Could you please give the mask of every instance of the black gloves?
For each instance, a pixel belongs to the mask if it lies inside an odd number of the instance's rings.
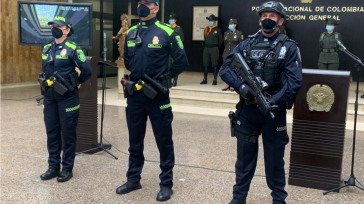
[[[245,99],[255,99],[253,98],[257,96],[257,95],[253,90],[252,88],[247,85],[248,84],[243,83],[239,88],[238,93]]]

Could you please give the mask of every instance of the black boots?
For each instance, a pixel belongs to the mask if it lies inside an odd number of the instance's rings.
[[[217,67],[214,67],[214,77],[212,85],[217,85],[217,77],[218,71]],[[207,84],[207,83],[208,67],[205,67],[204,74],[204,78],[202,82],[199,84]]]
[[[161,187],[160,191],[157,196],[156,200],[159,201],[166,201],[170,199],[172,194],[173,194],[173,190],[169,188],[165,187]]]
[[[59,176],[60,172],[60,170],[48,169],[45,173],[40,176],[41,180],[49,180],[58,176]]]
[[[62,171],[59,175],[57,179],[58,182],[65,182],[69,180],[73,177],[73,173],[71,171],[67,171],[63,170]]]
[[[136,183],[126,182],[126,183],[116,189],[116,193],[119,194],[126,194],[132,191],[137,190],[142,188],[141,184],[139,183],[141,182]]]
[[[246,204],[246,201],[244,200],[232,199],[230,203],[228,204]]]
[[[217,67],[214,67],[214,77],[212,85],[217,85],[217,77],[218,71]]]
[[[205,67],[204,74],[204,78],[202,82],[199,84],[207,84],[207,79],[208,71],[208,67]]]

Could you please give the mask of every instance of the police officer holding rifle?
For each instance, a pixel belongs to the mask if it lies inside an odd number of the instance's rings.
[[[261,30],[244,41],[240,43],[226,59],[223,64],[219,74],[223,81],[236,90],[240,95],[240,100],[237,106],[237,111],[229,114],[231,119],[232,135],[237,137],[237,160],[235,165],[236,177],[236,183],[233,188],[233,198],[230,204],[245,204],[251,181],[255,172],[258,155],[258,136],[262,134],[266,177],[267,184],[272,191],[273,204],[284,203],[287,196],[285,189],[285,182],[284,159],[285,146],[289,141],[286,123],[286,110],[291,108],[302,83],[302,64],[297,43],[290,39],[285,35],[278,32],[286,17],[286,10],[281,2],[269,1],[261,5],[257,12],[259,16],[259,23]]]

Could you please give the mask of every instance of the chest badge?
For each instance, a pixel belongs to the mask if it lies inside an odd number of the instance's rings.
[[[154,36],[152,40],[152,44],[148,44],[148,48],[162,48],[162,46],[163,45],[159,44],[159,40],[158,36]]]
[[[66,49],[62,49],[62,52],[61,50],[60,55],[64,55],[63,56],[67,54],[67,50]]]
[[[217,31],[215,29],[214,34],[217,34]]]
[[[287,50],[285,46],[281,47],[280,53],[278,59],[284,59],[286,54]]]
[[[235,35],[234,37],[236,40],[237,36],[237,35]]]
[[[153,41],[152,39],[153,44],[159,44],[159,40],[158,36],[154,36]]]
[[[309,108],[310,111],[323,111],[328,112],[330,111],[335,99],[335,95],[333,91],[329,86],[321,84],[316,84],[318,85],[311,86],[306,95],[306,98]]]

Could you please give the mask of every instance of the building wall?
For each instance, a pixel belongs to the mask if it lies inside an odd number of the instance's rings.
[[[329,15],[333,15],[339,18],[340,25],[336,27],[336,31],[341,33],[344,43],[348,49],[362,59],[364,58],[364,41],[362,37],[362,27],[364,27],[363,14],[363,0],[352,0],[348,1],[334,0],[312,0],[310,4],[308,0],[280,0],[283,4],[291,9],[288,13],[291,17],[287,24],[287,33],[289,37],[299,43],[304,68],[311,68],[315,69],[318,67],[319,47],[319,38],[321,33],[325,31],[326,21],[318,19],[318,16]],[[165,0],[165,15],[169,14],[173,11],[179,15],[180,19],[178,23],[183,29],[185,37],[185,41],[184,45],[190,64],[189,71],[203,71],[202,55],[203,51],[203,42],[197,41],[192,41],[193,13],[193,6],[219,6],[219,26],[223,32],[228,31],[228,20],[231,18],[237,18],[239,22],[239,29],[246,37],[257,32],[260,28],[258,24],[259,19],[252,7],[257,7],[265,1],[247,0]],[[128,2],[133,2],[132,16],[136,13],[134,0],[114,0],[114,28],[120,25],[120,15],[128,11],[126,7]],[[343,53],[340,53],[340,70],[350,70],[354,71],[354,61]],[[362,80],[364,80],[364,72],[361,72]],[[220,51],[221,55],[224,48],[221,46]],[[222,58],[220,55],[220,66],[222,63]],[[305,19],[300,18],[305,15]],[[119,30],[114,29],[114,33]],[[357,74],[353,72],[354,77]]]
[[[1,83],[12,83],[23,82],[36,81],[38,77],[38,73],[40,73],[42,69],[41,66],[41,47],[37,46],[20,46],[18,42],[18,15],[17,4],[18,0],[1,0],[1,24],[0,39],[1,37],[0,46],[0,50],[1,54],[0,58],[1,70]],[[43,0],[41,1],[56,2],[68,2],[68,0]],[[29,1],[36,1],[34,0],[26,0]]]

